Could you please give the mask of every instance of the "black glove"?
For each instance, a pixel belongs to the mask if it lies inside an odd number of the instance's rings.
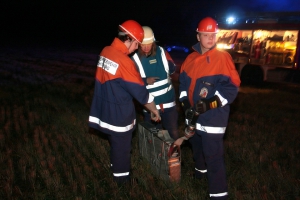
[[[197,101],[195,106],[196,110],[199,114],[201,114],[211,109],[216,108],[221,106],[221,102],[218,96],[214,95],[216,96],[211,97],[213,98],[207,99],[202,99]]]
[[[185,113],[185,117],[187,121],[186,124],[187,125],[195,125],[197,120],[199,116],[199,113],[198,113],[192,108],[188,109],[187,109]]]
[[[195,110],[191,105],[188,99],[184,99],[182,102],[182,106],[185,114],[186,121],[186,125],[195,125],[199,115],[199,112],[195,111]]]
[[[186,113],[187,110],[191,108],[191,106],[188,99],[184,99],[181,104],[183,108],[183,111]]]
[[[195,112],[193,108],[190,108],[186,110],[185,113],[185,117],[188,121],[192,121],[193,118],[195,114]]]
[[[198,114],[193,108],[189,108],[191,109],[187,109],[185,113],[186,118],[187,122],[185,123],[187,123],[185,129],[184,134],[187,139],[191,137],[195,134],[196,124],[196,122],[199,116],[199,112]]]

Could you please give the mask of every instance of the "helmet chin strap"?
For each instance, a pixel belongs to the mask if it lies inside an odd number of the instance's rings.
[[[128,49],[130,48],[133,43],[134,40],[130,40],[129,38],[125,41],[124,42],[124,43]]]
[[[129,54],[130,54],[137,49],[137,45],[136,47],[132,47],[133,44],[134,46],[136,41],[136,46],[138,42],[136,40],[132,39],[131,40],[129,39],[124,42],[124,43],[128,49],[129,50]]]
[[[129,38],[129,40],[129,44],[130,43],[129,47],[131,47],[133,44],[135,40],[132,39],[131,42]]]

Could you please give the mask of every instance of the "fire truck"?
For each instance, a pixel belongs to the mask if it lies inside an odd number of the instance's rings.
[[[219,31],[217,34],[217,48],[224,49],[228,51],[232,55],[235,65],[243,83],[261,83],[265,81],[279,82],[284,81],[293,81],[294,76],[300,72],[300,41],[298,41],[300,28],[300,13],[292,13],[295,15],[291,15],[291,13],[279,14],[274,18],[274,13],[270,15],[254,15],[241,19],[230,21],[227,18],[225,22],[219,22]]]

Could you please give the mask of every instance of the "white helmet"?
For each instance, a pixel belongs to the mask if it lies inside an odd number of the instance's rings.
[[[144,38],[141,44],[150,44],[154,42],[155,41],[154,34],[151,28],[147,26],[144,26],[142,27],[144,31]]]

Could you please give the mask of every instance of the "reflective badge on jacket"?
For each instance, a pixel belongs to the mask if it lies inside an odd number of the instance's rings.
[[[208,94],[208,89],[204,87],[201,89],[199,96],[200,94],[201,98],[206,98]]]
[[[150,65],[151,64],[153,64],[157,63],[157,60],[156,59],[151,59],[153,60],[149,60]]]
[[[100,56],[99,61],[97,65],[97,67],[99,67],[103,68],[103,69],[111,74],[115,75],[116,72],[119,66],[119,64],[109,59],[102,56]]]

